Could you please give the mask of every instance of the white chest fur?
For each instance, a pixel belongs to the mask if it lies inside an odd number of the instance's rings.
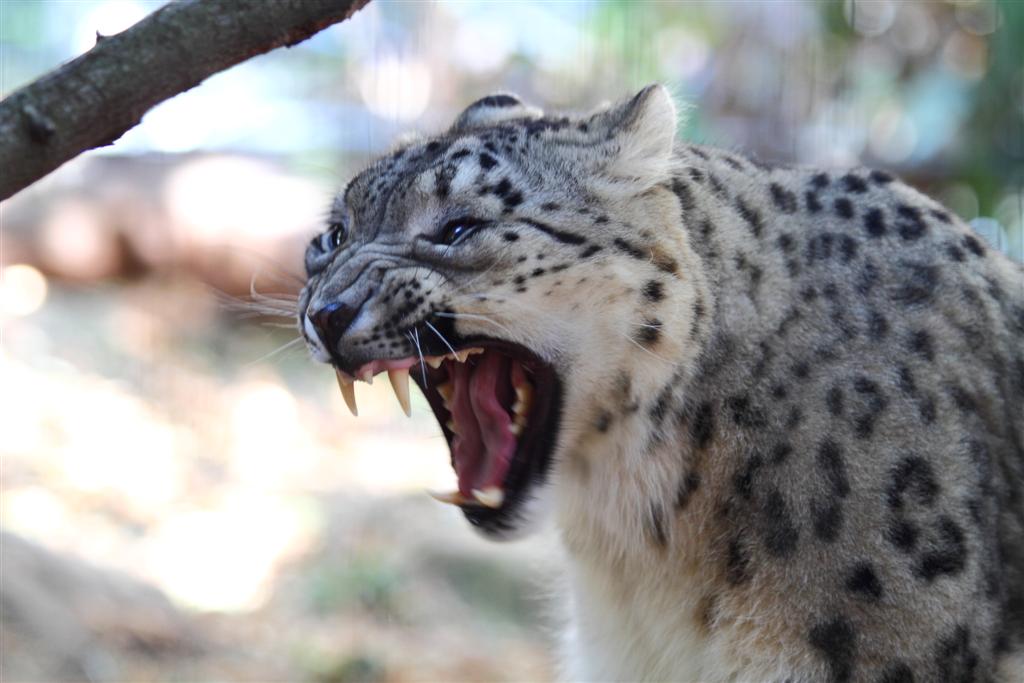
[[[696,584],[691,591],[679,591],[680,586],[667,586],[662,572],[624,572],[618,575],[573,560],[571,567],[570,623],[565,642],[567,674],[574,681],[629,681],[640,680],[712,682],[728,680],[733,670],[722,658],[721,648],[701,631],[699,619],[701,592]]]
[[[613,569],[571,559],[569,563],[569,624],[562,642],[566,678],[575,681],[671,681],[683,683],[763,683],[767,681],[812,681],[814,677],[796,671],[786,657],[766,656],[751,644],[752,624],[739,620],[710,632],[707,621],[709,587],[694,566],[686,567],[686,563],[624,567]]]

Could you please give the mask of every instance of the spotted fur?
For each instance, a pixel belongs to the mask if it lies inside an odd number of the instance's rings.
[[[564,640],[568,676],[582,680],[796,681],[1024,681],[1024,270],[989,248],[959,218],[883,171],[770,167],[732,152],[674,142],[677,111],[663,88],[653,86],[615,107],[584,117],[545,116],[506,94],[480,100],[442,136],[399,149],[358,176],[335,202],[331,220],[351,233],[340,249],[310,248],[303,312],[341,300],[359,311],[336,354],[351,362],[416,353],[415,325],[425,319],[462,334],[498,336],[525,345],[559,369],[566,392],[549,483],[505,535],[513,534],[546,508],[554,512],[567,553],[569,623]],[[483,221],[470,237],[451,246],[438,243],[441,226],[462,215]],[[324,360],[328,350],[310,337],[314,354]]]

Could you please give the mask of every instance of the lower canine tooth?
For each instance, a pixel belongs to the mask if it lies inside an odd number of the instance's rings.
[[[494,509],[498,508],[502,505],[504,498],[504,493],[502,489],[496,486],[492,486],[481,490],[473,490],[472,492],[477,501],[487,507]]]
[[[407,416],[411,416],[411,409],[409,389],[409,373],[408,368],[388,370],[388,376],[396,396],[404,412]]]
[[[350,378],[343,374],[340,370],[336,369],[336,376],[341,393],[346,404],[353,416],[358,416],[358,413],[353,382]]]
[[[459,491],[443,492],[428,490],[427,493],[436,500],[443,503],[455,505],[461,505],[467,502],[466,500]]]

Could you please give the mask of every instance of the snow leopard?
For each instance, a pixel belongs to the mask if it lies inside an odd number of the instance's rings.
[[[548,114],[505,92],[474,101],[444,133],[404,143],[359,173],[332,202],[325,230],[308,244],[297,324],[315,360],[332,365],[346,403],[357,413],[355,384],[386,372],[404,411],[410,411],[409,378],[422,392],[448,445],[458,488],[435,497],[458,506],[472,527],[491,539],[516,539],[552,519],[565,551],[565,628],[560,644],[567,678],[586,681],[833,682],[1023,681],[1024,658],[1024,269],[989,246],[958,216],[883,170],[810,168],[767,164],[739,153],[677,140],[679,110],[665,87],[655,84],[616,104],[585,114]]]

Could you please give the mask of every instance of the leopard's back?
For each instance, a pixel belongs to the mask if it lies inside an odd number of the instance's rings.
[[[672,184],[691,245],[707,267],[715,294],[709,336],[696,377],[663,413],[675,416],[694,465],[680,486],[691,504],[699,500],[701,480],[710,490],[703,513],[711,526],[709,546],[720,581],[708,594],[714,605],[708,627],[734,630],[743,618],[775,621],[762,635],[816,675],[840,680],[986,680],[1024,646],[1024,339],[1024,270],[989,248],[966,224],[926,197],[881,172],[772,169],[730,153],[687,146],[679,154],[684,167]]]

